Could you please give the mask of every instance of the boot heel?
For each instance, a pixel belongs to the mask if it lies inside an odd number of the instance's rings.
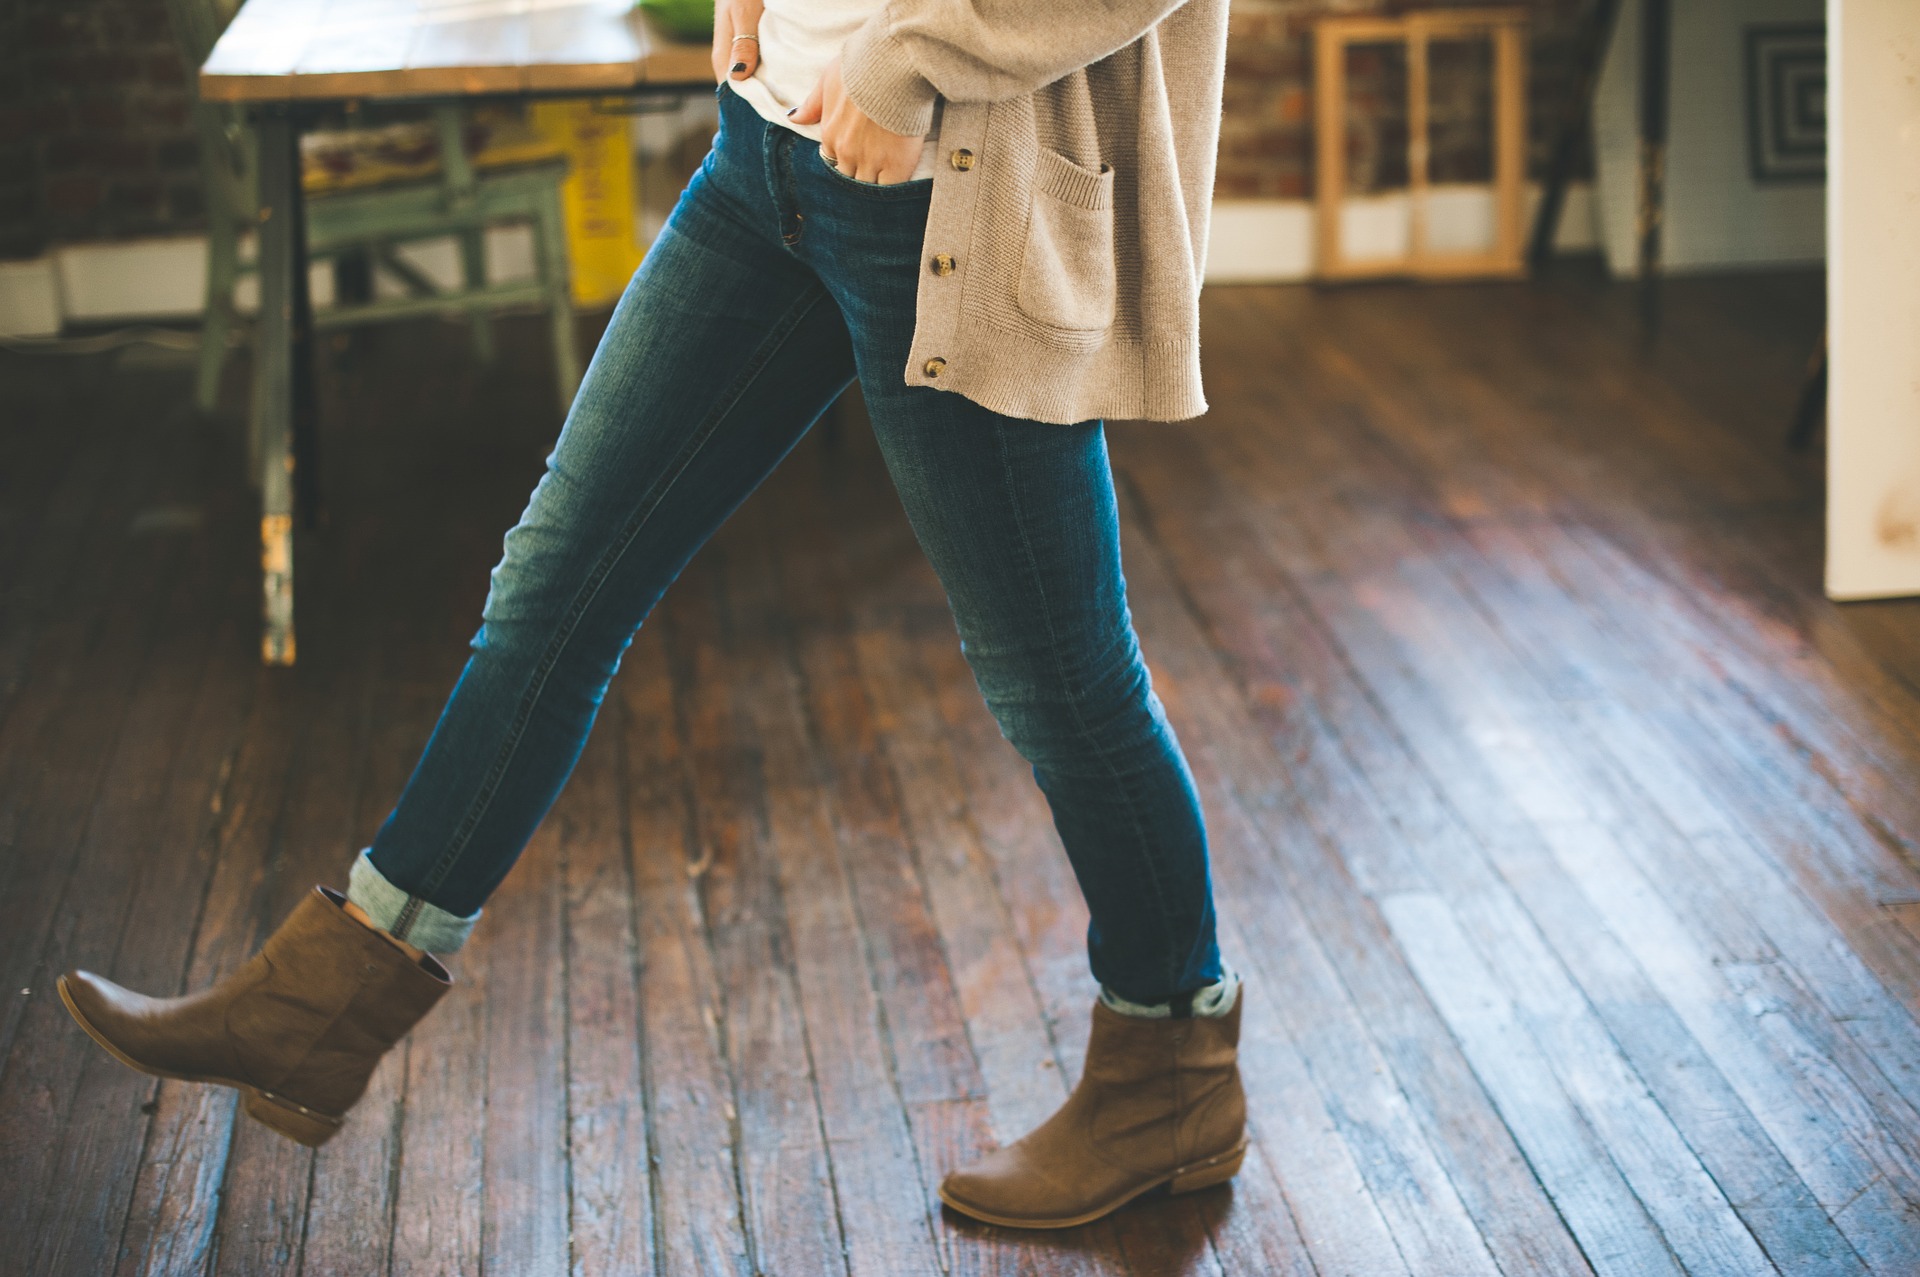
[[[319,1147],[328,1141],[342,1126],[344,1119],[322,1114],[265,1091],[250,1089],[245,1092],[244,1108],[247,1115],[281,1135],[309,1147]]]
[[[1184,1169],[1175,1175],[1168,1183],[1168,1194],[1176,1195],[1207,1188],[1230,1180],[1238,1173],[1244,1159],[1245,1149],[1244,1143],[1239,1148]]]

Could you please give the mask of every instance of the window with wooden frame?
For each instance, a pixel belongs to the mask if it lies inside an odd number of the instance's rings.
[[[1523,240],[1525,137],[1525,10],[1515,8],[1425,10],[1393,15],[1323,17],[1315,23],[1316,229],[1317,274],[1324,279],[1346,279],[1409,276],[1420,278],[1516,277],[1524,273]],[[1432,47],[1435,43],[1482,40],[1491,45],[1493,229],[1489,247],[1464,251],[1433,248],[1429,214],[1432,180]],[[1353,257],[1344,241],[1343,215],[1348,191],[1348,50],[1355,45],[1399,46],[1405,52],[1408,226],[1404,254]]]

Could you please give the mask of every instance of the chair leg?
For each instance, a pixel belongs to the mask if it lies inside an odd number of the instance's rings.
[[[1809,362],[1786,442],[1789,450],[1802,451],[1810,446],[1823,419],[1827,403],[1827,388],[1829,369],[1828,334],[1823,332],[1820,343]]]
[[[226,356],[228,338],[233,322],[233,292],[238,273],[236,232],[231,220],[216,208],[212,215],[209,235],[205,306],[198,357],[196,384],[196,403],[202,412],[211,412],[217,404],[220,379]]]
[[[546,286],[555,359],[558,397],[563,416],[570,410],[581,376],[576,348],[563,215],[557,190],[550,190],[540,202],[535,231],[541,279]]]
[[[464,286],[470,291],[476,291],[486,286],[484,229],[474,228],[461,232],[460,239]],[[491,362],[494,350],[490,318],[486,312],[476,309],[470,317],[475,355],[482,363]]]
[[[250,370],[246,436],[247,450],[247,474],[249,486],[256,494],[261,490],[262,462],[269,388],[265,362],[270,357],[261,336],[262,324],[256,323],[251,326],[248,339]]]

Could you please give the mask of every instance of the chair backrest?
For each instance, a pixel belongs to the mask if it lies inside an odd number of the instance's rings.
[[[248,219],[256,206],[254,138],[243,110],[231,104],[199,101],[196,91],[195,121],[201,147],[211,213]],[[242,0],[166,0],[176,46],[185,64],[189,86],[197,86],[198,71],[239,8]],[[470,200],[475,177],[463,144],[463,109],[444,103],[433,110],[443,158],[443,178],[452,204]]]

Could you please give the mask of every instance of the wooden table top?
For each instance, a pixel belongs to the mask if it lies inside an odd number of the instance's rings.
[[[713,82],[708,43],[668,40],[625,0],[246,0],[200,70],[200,96],[213,101],[272,101],[628,89],[645,84],[705,84]]]

